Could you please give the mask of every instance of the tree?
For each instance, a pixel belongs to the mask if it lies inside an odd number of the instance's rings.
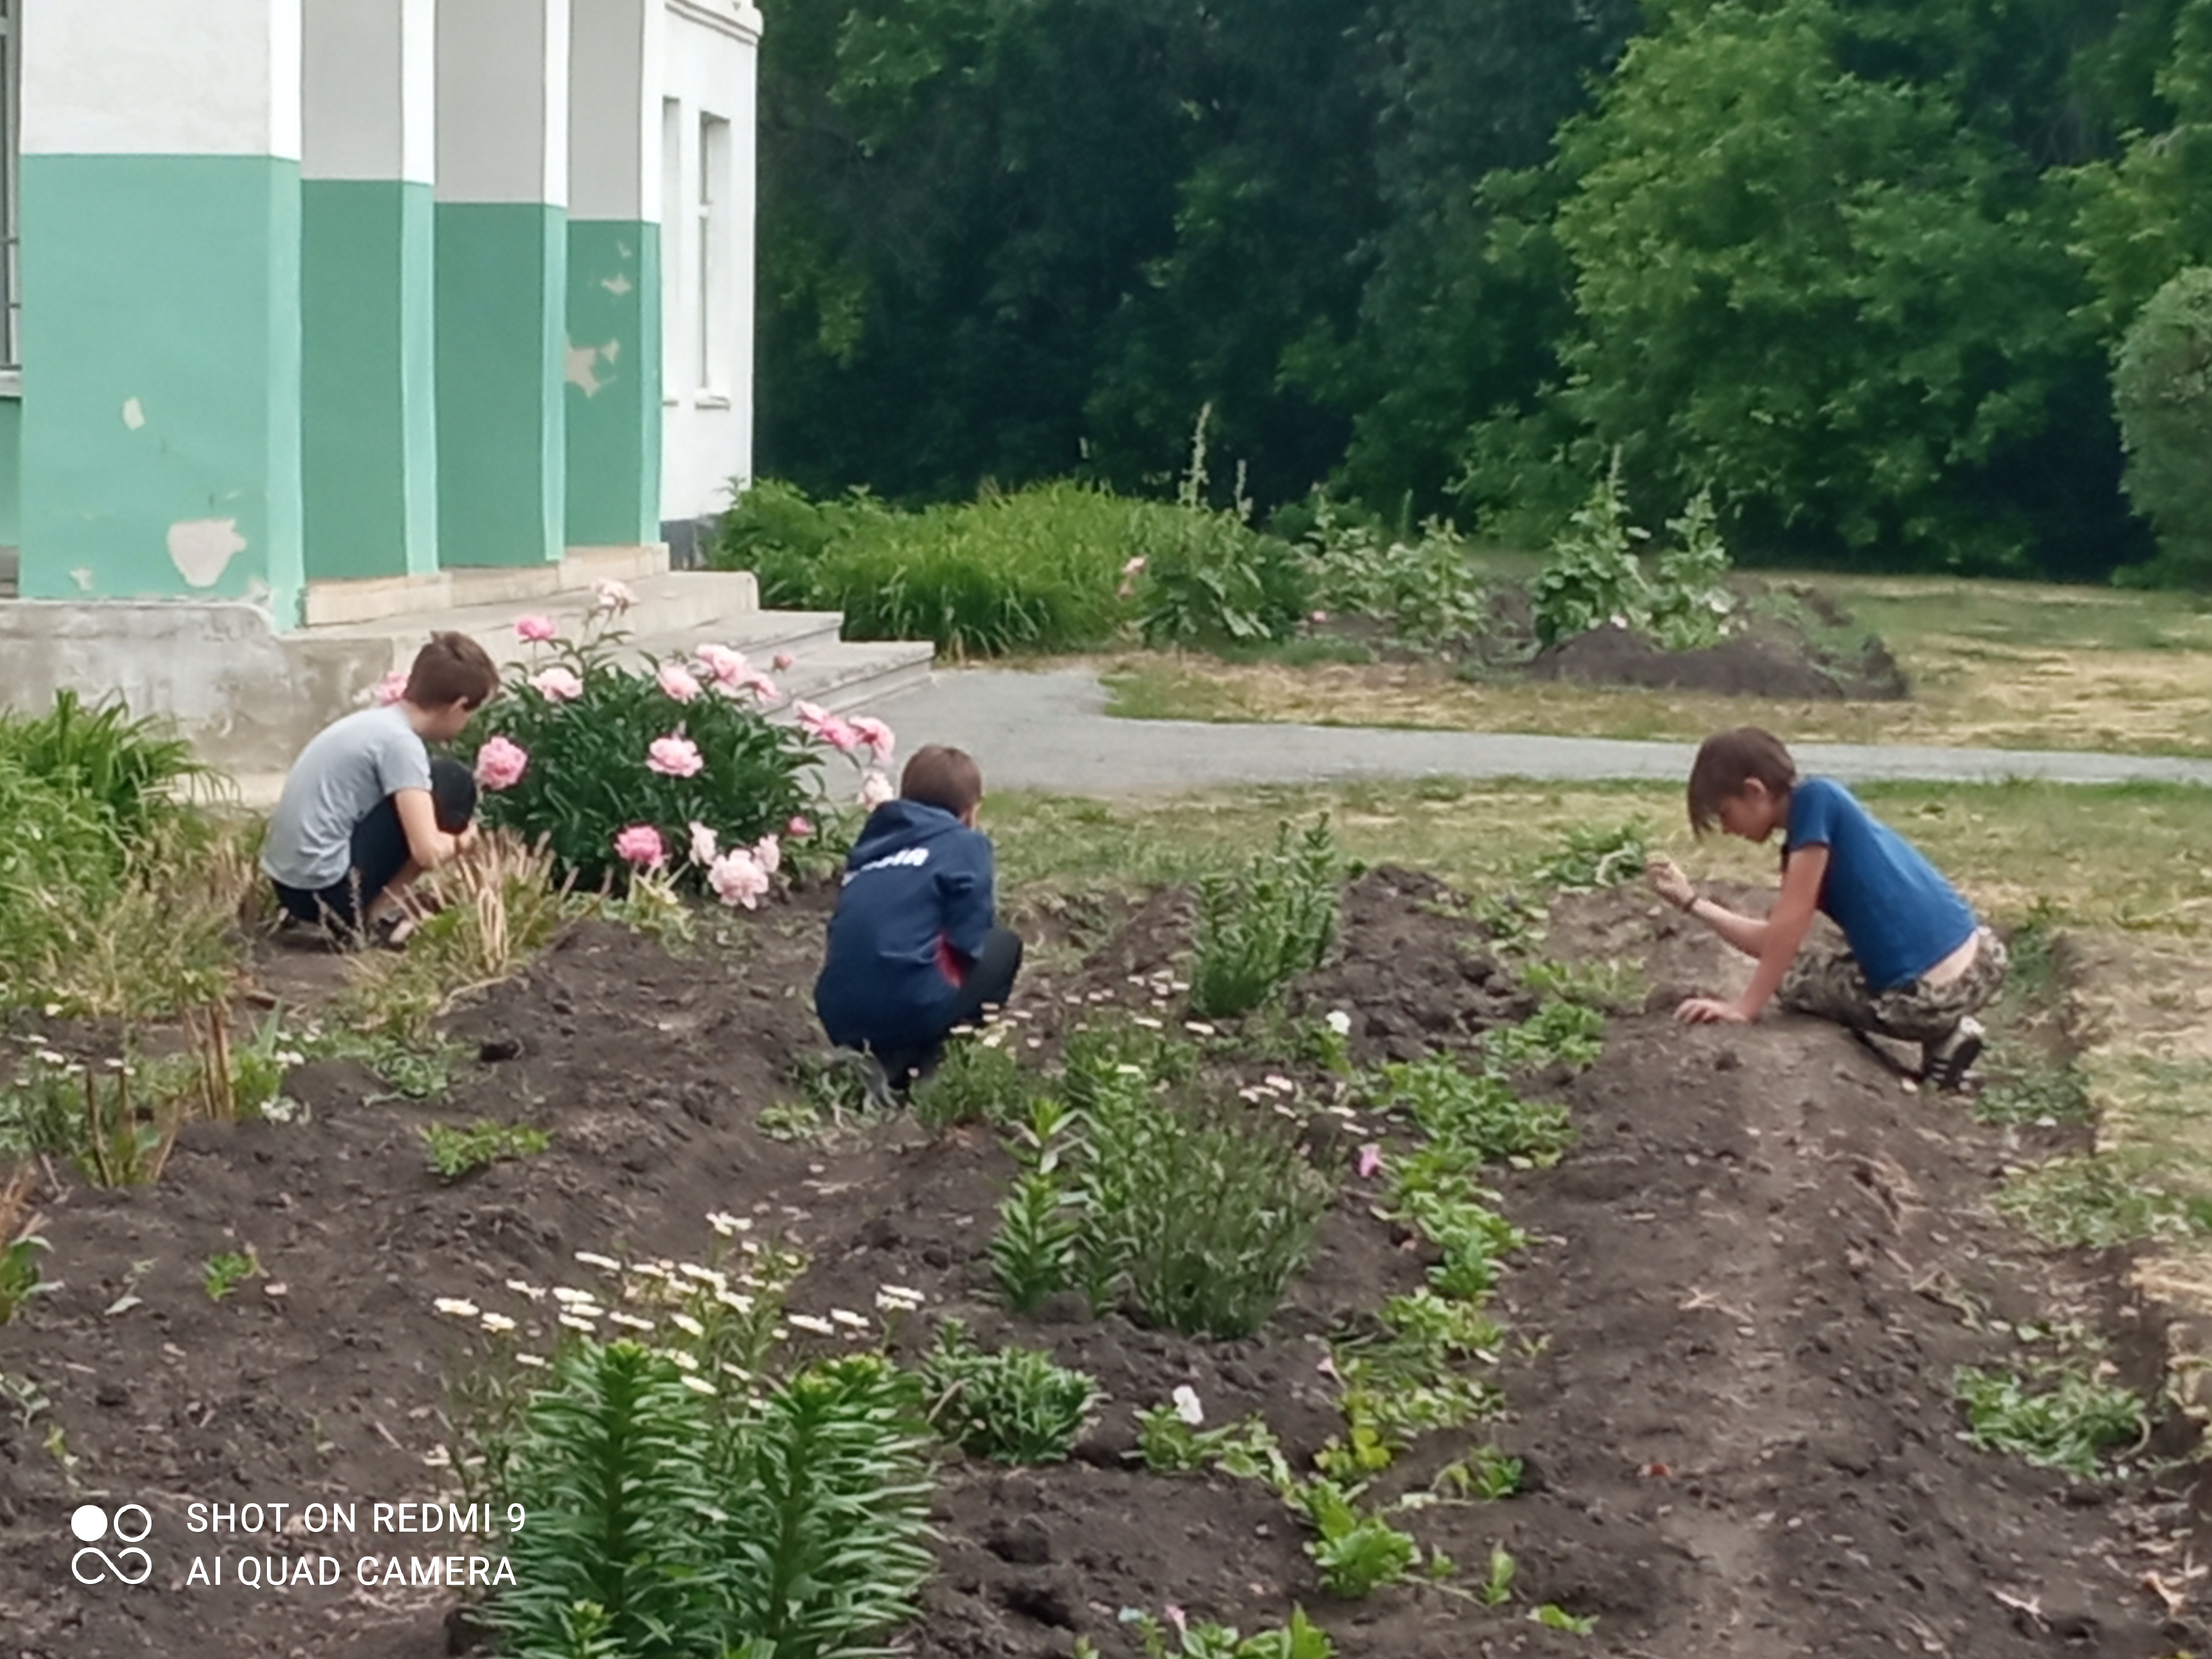
[[[2212,268],[2196,265],[2176,275],[2157,291],[2126,335],[2114,372],[2114,392],[2127,454],[2125,488],[2135,506],[2156,528],[2160,556],[2148,576],[2201,587],[2212,584]]]

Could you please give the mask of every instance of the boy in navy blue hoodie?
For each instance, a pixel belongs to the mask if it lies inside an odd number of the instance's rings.
[[[993,849],[975,824],[983,788],[979,765],[962,750],[933,744],[910,757],[902,776],[900,798],[874,809],[849,855],[838,904],[829,927],[826,960],[815,989],[816,1009],[833,1044],[859,1054],[864,1080],[878,1101],[934,1066],[949,1033],[1007,1000],[1022,960],[1022,941],[994,920]]]

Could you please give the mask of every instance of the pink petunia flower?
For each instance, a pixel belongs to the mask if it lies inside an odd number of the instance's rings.
[[[698,821],[693,821],[689,824],[690,853],[693,861],[703,866],[711,865],[719,854],[718,836],[712,828]]]
[[[664,693],[680,703],[689,703],[700,695],[702,689],[700,683],[691,673],[679,664],[672,662],[662,665],[657,672],[657,680]]]
[[[410,677],[408,670],[396,669],[383,676],[373,690],[372,696],[375,705],[381,707],[392,706],[403,701]]]
[[[858,796],[859,803],[864,809],[871,812],[896,798],[896,792],[887,776],[878,771],[870,770],[864,778]]]
[[[534,643],[550,641],[557,636],[557,624],[550,617],[540,615],[526,615],[517,619],[514,626],[515,634],[521,641]]]
[[[770,877],[747,849],[734,849],[714,860],[708,872],[708,884],[725,904],[753,908],[770,888]]]
[[[893,757],[896,739],[892,729],[881,720],[868,716],[857,716],[849,722],[851,729],[872,750],[875,762],[879,765],[889,765]]]
[[[763,870],[771,876],[777,872],[781,865],[781,849],[778,837],[771,834],[763,837],[751,849],[753,856]]]
[[[635,866],[643,869],[659,869],[666,863],[666,850],[660,831],[651,824],[632,824],[617,832],[613,840],[613,847],[617,856]]]
[[[526,750],[503,735],[494,735],[480,746],[475,760],[475,775],[481,787],[489,791],[501,791],[511,787],[523,777],[530,761]]]
[[[1358,1154],[1357,1174],[1362,1179],[1370,1178],[1381,1170],[1383,1159],[1382,1148],[1377,1144],[1370,1143],[1361,1146]]]
[[[788,672],[794,665],[796,659],[790,651],[780,651],[772,658],[772,666],[778,672]]]
[[[649,769],[662,775],[682,778],[696,777],[704,768],[703,759],[696,744],[686,737],[672,734],[654,740],[650,744],[647,764]]]
[[[556,665],[544,670],[531,678],[529,684],[550,701],[563,702],[574,701],[584,695],[584,682],[568,667]]]
[[[811,820],[803,815],[795,815],[787,822],[785,833],[791,838],[802,840],[810,837],[814,832],[815,827]]]

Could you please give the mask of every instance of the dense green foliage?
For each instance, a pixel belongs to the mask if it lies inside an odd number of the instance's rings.
[[[1632,511],[1656,524],[1705,487],[1738,556],[2100,576],[2154,550],[2124,494],[2110,371],[2129,324],[2177,270],[2212,259],[2212,0],[1597,0],[1570,9],[1492,0],[848,0],[788,15],[764,51],[762,100],[762,465],[820,495],[862,484],[892,500],[943,500],[1069,475],[1164,495],[1182,468],[1194,418],[1212,410],[1218,505],[1246,492],[1264,514],[1322,484],[1402,526],[1433,511],[1547,540],[1620,450]]]
[[[2128,332],[2115,372],[2115,393],[2127,452],[2126,489],[2137,509],[2158,528],[2161,550],[2160,563],[2172,576],[2201,585],[2212,578],[2212,269],[2196,265],[2172,278],[2151,299]]]

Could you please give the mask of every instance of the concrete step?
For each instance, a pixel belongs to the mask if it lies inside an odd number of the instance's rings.
[[[530,660],[533,647],[516,636],[513,625],[521,615],[549,616],[568,636],[580,633],[595,602],[589,588],[558,592],[518,603],[510,600],[423,611],[364,621],[321,624],[295,630],[283,637],[306,645],[359,647],[391,658],[391,667],[404,667],[430,633],[452,630],[477,638],[502,665]],[[833,635],[838,622],[834,613],[775,613],[759,611],[757,583],[750,573],[683,571],[650,576],[629,584],[637,602],[621,619],[621,629],[636,641],[683,639],[686,649],[709,639],[750,652],[751,648],[732,636],[756,627],[753,619],[776,616],[805,617],[818,627],[824,617]]]

